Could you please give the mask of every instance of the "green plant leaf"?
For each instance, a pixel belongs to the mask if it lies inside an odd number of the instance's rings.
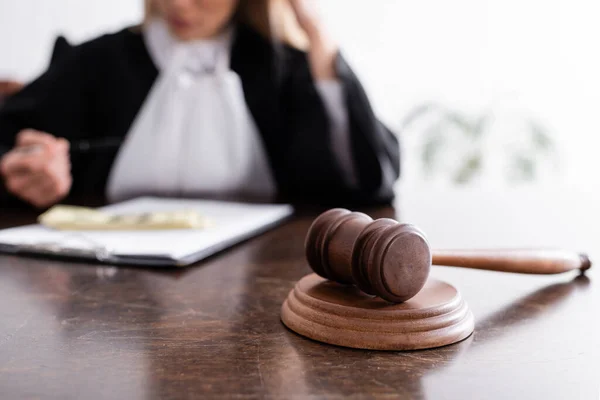
[[[478,152],[474,154],[472,154],[465,159],[464,162],[454,177],[454,181],[456,184],[463,185],[469,183],[481,170],[482,164],[482,154]]]
[[[422,162],[424,171],[428,174],[430,174],[434,171],[436,162],[443,147],[446,141],[441,132],[441,124],[439,123],[431,127],[427,131],[426,139],[421,152],[421,162]]]
[[[473,135],[478,138],[482,137],[491,122],[492,118],[492,117],[489,113],[485,113],[478,118],[473,127]]]
[[[412,124],[424,116],[435,111],[439,111],[441,107],[434,103],[426,103],[419,106],[415,107],[410,111],[406,115],[403,119],[401,125],[402,130],[408,129]]]
[[[536,164],[534,159],[530,155],[524,154],[517,154],[513,156],[512,165],[512,175],[514,180],[521,181],[534,181],[536,174]]]
[[[535,121],[530,121],[529,123],[532,134],[532,140],[535,147],[539,150],[544,151],[550,151],[553,147],[553,141],[551,137],[547,131],[545,127]]]
[[[474,130],[473,124],[470,122],[466,116],[458,112],[454,111],[448,111],[445,116],[446,120],[451,123],[462,131],[465,135],[470,136],[474,136],[473,132]]]

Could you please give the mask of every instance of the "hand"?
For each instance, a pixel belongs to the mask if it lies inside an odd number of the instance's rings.
[[[299,25],[305,32],[309,40],[310,47],[309,52],[309,56],[313,77],[317,80],[322,80],[335,79],[337,75],[335,68],[335,61],[338,51],[338,46],[326,32],[322,24],[317,11],[314,0],[288,0],[294,12]]]
[[[9,96],[14,94],[22,89],[24,85],[21,83],[16,81],[8,80],[0,80],[0,97]]]
[[[15,81],[0,80],[0,106],[6,98],[18,92],[23,88],[23,84]]]
[[[3,156],[0,162],[0,171],[3,177],[5,185],[9,192],[39,208],[45,208],[55,204],[64,198],[69,193],[72,183],[71,168],[69,154],[69,142],[64,139],[55,137],[49,134],[30,129],[21,131],[17,137],[15,148]]]

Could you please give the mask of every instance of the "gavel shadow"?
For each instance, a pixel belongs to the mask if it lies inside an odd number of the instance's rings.
[[[518,327],[526,322],[529,323],[553,310],[569,299],[577,290],[586,290],[589,286],[591,281],[586,275],[581,274],[569,281],[551,284],[543,287],[514,301],[481,320],[476,320],[475,329],[478,335],[476,346],[480,346],[495,338],[500,338],[510,328]],[[488,332],[496,332],[493,334],[488,334]]]
[[[351,395],[353,386],[350,381],[360,379],[362,391],[375,395],[386,395],[402,393],[410,393],[413,398],[425,398],[430,380],[424,378],[442,371],[450,367],[468,353],[486,345],[489,341],[500,338],[516,327],[543,317],[567,300],[576,292],[589,286],[590,280],[587,276],[581,275],[570,281],[551,284],[509,303],[486,318],[476,322],[475,334],[463,341],[456,344],[434,349],[403,352],[381,352],[350,349],[323,344],[299,336],[288,330],[285,338],[290,347],[289,351],[299,363],[278,365],[275,369],[281,376],[282,382],[290,376],[303,376],[307,388],[327,388],[329,394],[333,391],[341,395]],[[352,369],[355,373],[349,372],[348,368]]]

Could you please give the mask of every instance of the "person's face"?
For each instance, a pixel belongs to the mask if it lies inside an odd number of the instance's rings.
[[[167,23],[171,32],[181,40],[191,40],[211,37],[219,33],[231,19],[237,7],[239,0],[155,0],[155,4],[160,14]]]

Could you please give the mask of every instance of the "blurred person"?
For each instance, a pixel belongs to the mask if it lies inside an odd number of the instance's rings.
[[[244,197],[323,205],[388,203],[394,198],[393,185],[399,175],[399,146],[396,138],[375,116],[363,88],[326,31],[311,2],[301,0],[147,0],[145,21],[138,27],[128,28],[61,51],[61,55],[41,76],[8,99],[0,111],[0,169],[7,194],[43,209],[76,195],[106,196],[110,202],[145,195],[196,197]]]

